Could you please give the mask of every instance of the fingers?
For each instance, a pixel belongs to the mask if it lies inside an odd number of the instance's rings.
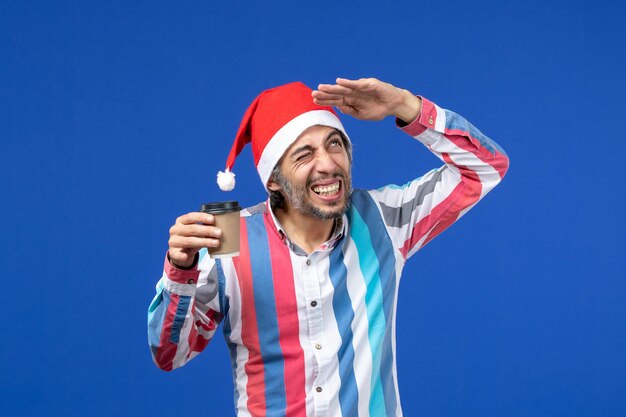
[[[324,106],[339,106],[345,104],[345,96],[339,94],[322,91],[317,90],[312,92],[312,95],[314,103]],[[320,88],[326,88],[322,85],[319,85]]]
[[[176,218],[176,224],[190,224],[199,223],[210,224],[208,225],[214,224],[214,216],[210,214],[199,212],[191,212]]]
[[[336,93],[332,93],[316,90],[317,91],[313,91],[312,96],[317,99],[324,100],[333,100],[342,99],[346,96],[341,94]]]
[[[353,88],[348,87],[335,84],[318,84],[318,90],[313,92],[319,95],[329,95],[333,96],[340,95],[348,95],[353,92]]]
[[[370,96],[378,84],[382,84],[379,80],[372,78],[364,78],[357,80],[352,80],[341,78],[336,79],[337,84],[318,84],[318,90],[312,91],[312,96],[316,104],[323,105],[330,105],[339,106],[347,104],[345,99],[356,99]]]
[[[342,78],[337,78],[336,81],[337,85],[353,90],[358,89],[362,90],[363,89],[367,89],[374,88],[378,84],[383,84],[381,81],[375,78],[362,78],[357,80],[353,80]]]
[[[327,99],[320,99],[314,98],[313,100],[315,104],[317,104],[323,106],[338,106],[336,107],[342,106],[346,104],[346,102],[345,98]]]
[[[317,90],[313,91],[312,95],[314,103],[324,106],[334,106],[339,107],[348,105],[358,97],[359,92],[347,87],[338,85],[320,84]]]
[[[209,247],[218,247],[220,243],[220,239],[210,238],[204,238],[192,236],[185,236],[175,235],[170,237],[169,241],[169,245],[170,249],[179,249],[183,250],[190,249],[194,249],[198,250],[202,248]]]
[[[336,81],[337,84],[346,88],[354,89],[357,88],[362,87],[363,83],[366,79],[354,80],[347,79],[343,78],[337,78]]]
[[[337,106],[337,107],[341,113],[349,115],[355,117],[359,114],[358,113],[354,107],[350,106]]]
[[[184,267],[190,267],[193,263],[196,255],[201,248],[213,248],[218,247],[221,243],[220,239],[222,235],[221,229],[214,226],[215,222],[214,216],[210,214],[199,212],[191,212],[177,218],[175,224],[169,229],[170,237],[168,243],[170,260],[175,266]]]
[[[220,243],[220,239],[222,232],[220,228],[213,226],[214,222],[214,216],[205,213],[197,212],[191,212],[177,218],[176,222],[169,230],[170,235],[169,244],[170,249],[179,249],[184,252],[187,249],[198,250],[204,247],[218,247]]]
[[[194,224],[180,224],[178,223],[170,228],[170,236],[194,237],[205,238],[213,237],[214,238],[221,238],[221,229],[213,226],[193,223]]]

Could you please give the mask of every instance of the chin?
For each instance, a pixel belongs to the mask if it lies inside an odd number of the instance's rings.
[[[349,198],[344,197],[340,200],[325,204],[317,204],[309,200],[304,203],[300,209],[302,213],[319,219],[326,220],[341,218],[346,211],[349,205]]]

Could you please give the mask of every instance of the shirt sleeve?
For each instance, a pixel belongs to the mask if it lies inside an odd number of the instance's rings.
[[[179,269],[173,266],[166,255],[164,265],[163,275],[156,285],[156,294],[148,310],[148,339],[154,363],[160,368],[167,371],[181,367],[203,350],[214,335],[218,325],[226,314],[224,310],[224,276],[219,263],[206,255],[206,249],[202,249],[197,267],[187,270]]]
[[[465,119],[452,111],[443,109],[422,97],[422,107],[420,115],[411,124],[399,126],[402,130],[423,144],[446,164],[402,186],[391,185],[369,192],[378,205],[390,237],[404,258],[407,259],[462,216],[500,182],[508,169],[509,159],[500,146],[482,133]]]

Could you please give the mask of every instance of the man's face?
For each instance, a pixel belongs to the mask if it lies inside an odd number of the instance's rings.
[[[297,210],[302,214],[324,220],[341,217],[348,207],[351,189],[350,159],[342,137],[336,129],[325,126],[312,126],[303,132],[284,154],[280,164],[280,175],[275,175],[268,185],[271,190],[283,192],[288,206]]]

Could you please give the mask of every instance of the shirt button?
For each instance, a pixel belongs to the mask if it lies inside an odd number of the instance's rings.
[[[194,279],[190,279],[186,282],[189,284],[194,284],[195,282],[195,280]]]
[[[311,265],[311,260],[309,259],[306,260],[306,265],[309,266]]]
[[[322,345],[320,344],[316,344],[315,347],[316,349],[320,350],[322,349]]]
[[[313,301],[309,304],[313,307],[316,307],[317,305],[317,301]]]
[[[322,392],[322,387],[318,387],[320,386],[316,387],[316,391],[319,393]]]

